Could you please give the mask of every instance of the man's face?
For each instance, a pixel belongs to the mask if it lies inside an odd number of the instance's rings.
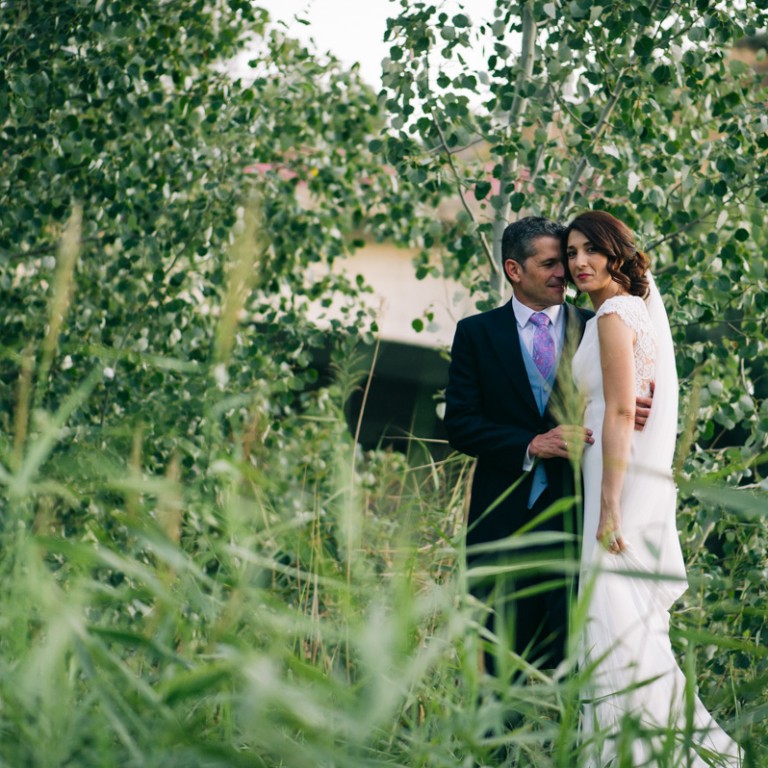
[[[537,238],[534,242],[535,252],[522,265],[512,260],[507,260],[504,264],[505,273],[512,283],[515,296],[521,303],[537,311],[543,310],[550,306],[563,303],[565,296],[565,269],[559,240],[553,237],[545,236]]]

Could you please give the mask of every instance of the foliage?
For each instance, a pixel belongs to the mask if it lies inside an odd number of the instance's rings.
[[[331,271],[332,262],[359,245],[366,210],[389,179],[372,160],[366,144],[378,121],[376,99],[356,75],[288,40],[251,3],[86,3],[76,1],[0,4],[0,290],[4,307],[0,358],[3,611],[2,761],[13,765],[202,764],[219,749],[221,765],[240,759],[228,737],[234,727],[218,697],[242,678],[239,660],[216,657],[223,633],[245,650],[264,641],[258,658],[265,659],[270,639],[251,623],[254,605],[304,606],[292,576],[321,535],[331,579],[338,579],[340,503],[312,512],[323,527],[304,537],[306,515],[336,471],[335,452],[350,439],[319,384],[316,357],[336,347],[339,359],[349,359],[355,340],[372,326],[355,299],[363,286]],[[253,47],[249,81],[233,81],[223,67],[251,36]],[[178,690],[161,695],[162,682],[182,670],[190,673]],[[315,321],[333,300],[340,304],[324,331]],[[256,526],[257,538],[239,537],[240,526]],[[216,687],[208,702],[193,697],[208,685]]]
[[[450,589],[424,583],[425,596],[413,594],[400,558],[407,555],[393,539],[389,554],[368,551],[364,542],[379,520],[361,517],[359,481],[349,475],[356,457],[340,408],[341,389],[337,387],[316,397],[299,420],[314,425],[281,461],[271,461],[268,481],[248,460],[222,456],[211,472],[218,484],[220,504],[211,505],[206,476],[182,485],[171,467],[165,477],[152,477],[138,463],[111,466],[95,487],[90,513],[103,515],[112,525],[94,522],[83,537],[61,537],[55,497],[29,481],[28,463],[41,451],[54,465],[65,457],[50,453],[53,442],[41,437],[13,477],[4,476],[12,503],[6,507],[2,537],[2,671],[0,719],[4,736],[0,753],[4,765],[212,765],[319,764],[335,762],[343,753],[336,742],[343,740],[350,751],[339,764],[353,764],[365,744],[385,739],[377,730],[400,704],[406,683],[425,662],[416,652],[421,634],[450,603]],[[193,517],[202,506],[217,522],[199,532]],[[305,467],[302,487],[291,476],[308,451],[315,463]],[[67,413],[84,404],[85,390],[65,405]],[[401,597],[397,614],[387,601]],[[72,478],[69,489],[76,494],[80,478]],[[66,414],[57,414],[54,435]],[[351,665],[363,671],[350,680]],[[389,475],[380,462],[380,478]],[[377,543],[388,537],[376,532]],[[235,438],[246,441],[244,429]]]
[[[85,408],[95,379],[73,394],[32,442],[17,472],[2,474],[9,501],[3,517],[0,604],[0,726],[3,732],[0,760],[4,765],[247,766],[349,766],[490,764],[568,766],[579,762],[576,722],[583,671],[556,677],[529,667],[499,647],[512,682],[482,677],[477,664],[480,642],[498,644],[496,637],[478,632],[483,609],[470,601],[455,571],[461,550],[463,508],[454,473],[464,465],[456,459],[415,469],[399,453],[358,453],[346,428],[342,406],[360,372],[342,366],[335,383],[308,398],[303,413],[289,417],[288,431],[302,429],[302,440],[287,441],[285,453],[263,453],[257,462],[230,446],[248,445],[248,424],[233,428],[231,442],[213,437],[218,458],[207,473],[182,482],[172,464],[163,476],[146,471],[138,454],[110,462],[97,480],[70,475],[65,489],[76,494],[88,487],[90,523],[84,535],[63,535],[59,498],[64,488],[41,482],[32,465],[46,466],[44,477],[65,473],[70,459],[54,445],[70,436],[63,426],[76,408]],[[713,682],[727,676],[738,690],[710,691],[721,719],[745,693],[740,681],[751,675],[762,655],[744,652],[745,668],[719,671]],[[759,744],[765,731],[759,718],[763,690],[756,679],[752,701],[731,725],[744,744]],[[751,616],[764,618],[764,603],[755,596]],[[703,591],[708,601],[724,587],[708,583]],[[710,645],[728,644],[728,634],[707,638]],[[657,765],[668,768],[678,764],[662,753]],[[203,512],[211,522],[201,531],[197,517]],[[637,734],[638,724],[628,722],[625,735]],[[213,502],[208,487],[213,481],[219,490]]]
[[[55,406],[96,365],[105,373],[87,410],[78,414],[79,442],[124,452],[137,428],[150,447],[148,461],[164,466],[172,451],[180,454],[184,470],[204,471],[207,407],[224,390],[236,398],[221,414],[259,414],[255,429],[277,448],[280,416],[295,405],[296,394],[318,378],[313,357],[327,346],[329,337],[307,319],[308,307],[337,296],[348,296],[330,331],[353,335],[371,325],[353,301],[361,286],[330,271],[332,262],[358,245],[365,213],[380,183],[389,184],[366,150],[367,138],[377,125],[375,98],[354,72],[343,71],[334,60],[322,61],[266,24],[266,15],[248,2],[185,3],[3,3],[0,19],[0,157],[0,289],[3,303],[2,336],[6,353],[0,363],[3,425],[9,431],[22,357],[26,358],[32,383],[29,410]],[[76,264],[57,268],[56,247],[74,209],[83,248]],[[53,282],[63,280],[70,296],[67,321],[46,326]],[[250,39],[250,79],[233,81],[223,66]],[[222,349],[216,337],[232,340]]]

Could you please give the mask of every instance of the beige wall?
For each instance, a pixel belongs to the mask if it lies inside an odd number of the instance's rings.
[[[412,261],[414,251],[398,248],[386,243],[370,243],[357,251],[352,257],[338,262],[336,267],[353,280],[359,273],[375,292],[360,296],[365,304],[375,312],[382,340],[426,347],[450,346],[458,319],[477,311],[465,288],[453,281],[431,277],[417,281]],[[412,321],[420,317],[425,323],[425,329],[418,334],[412,327]],[[435,314],[431,324],[423,314],[428,311]],[[338,306],[332,312],[338,316]]]

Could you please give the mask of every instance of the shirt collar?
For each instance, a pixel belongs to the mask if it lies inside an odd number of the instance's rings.
[[[521,303],[513,294],[512,299],[512,306],[518,326],[521,328],[525,327],[532,314],[540,310],[535,310]],[[563,309],[563,304],[556,304],[539,311],[543,312],[548,316],[553,327],[555,326]]]

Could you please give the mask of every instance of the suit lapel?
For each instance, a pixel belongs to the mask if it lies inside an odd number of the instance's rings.
[[[563,347],[560,357],[555,383],[547,407],[547,412],[550,419],[558,423],[581,423],[582,414],[577,391],[572,376],[572,359],[583,335],[586,321],[583,315],[574,307],[565,302],[564,306],[565,316],[565,330]]]
[[[571,352],[571,358],[583,335],[586,322],[585,318],[579,310],[566,302],[563,306],[565,311],[566,326],[565,329],[565,345],[570,344],[573,348]]]

